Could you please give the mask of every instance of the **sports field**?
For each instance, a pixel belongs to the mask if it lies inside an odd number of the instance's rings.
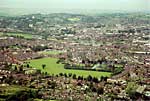
[[[87,77],[89,75],[93,76],[94,77],[108,76],[108,77],[112,74],[108,72],[89,71],[83,70],[74,70],[64,69],[64,64],[59,64],[55,63],[59,60],[55,58],[43,58],[41,59],[27,60],[30,62],[30,66],[33,66],[31,67],[39,69],[43,72],[46,72],[50,74],[51,74],[68,73],[66,74],[70,73],[78,75],[76,76],[80,76]],[[43,64],[47,65],[46,66],[43,70],[42,65]]]

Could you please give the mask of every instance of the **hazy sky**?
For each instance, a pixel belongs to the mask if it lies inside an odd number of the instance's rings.
[[[19,8],[28,9],[32,8],[31,9],[31,10],[35,9],[42,10],[48,10],[46,11],[53,10],[61,10],[63,13],[63,10],[79,9],[84,10],[92,10],[94,9],[101,10],[105,11],[103,10],[122,11],[150,11],[150,0],[0,0],[0,10],[4,8],[18,8],[19,11]]]

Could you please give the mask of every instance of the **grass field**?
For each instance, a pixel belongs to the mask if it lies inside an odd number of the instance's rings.
[[[29,34],[17,33],[5,33],[6,35],[11,36],[21,36],[25,38],[32,39],[33,37],[33,35]]]
[[[70,73],[78,75],[76,76],[80,76],[87,77],[89,75],[93,76],[94,77],[109,76],[111,75],[111,73],[105,72],[92,71],[78,70],[72,70],[64,69],[64,65],[63,64],[59,64],[55,63],[59,60],[55,58],[41,58],[43,59],[28,60],[29,62],[30,60],[30,66],[33,66],[31,67],[39,69],[44,72],[49,72],[47,73],[51,74],[68,73],[66,74]],[[46,64],[46,65],[45,69],[42,69],[42,64]]]
[[[4,35],[2,34],[4,33],[0,32],[0,36]]]
[[[47,54],[48,56],[48,54],[52,55],[56,55],[64,52],[62,51],[55,50],[51,50],[49,51],[41,51],[38,53],[43,54]]]
[[[42,99],[35,99],[32,101],[45,101]],[[58,101],[56,100],[45,100],[48,101]]]
[[[79,18],[68,18],[69,21],[79,21],[81,19]]]
[[[15,36],[19,36],[23,37],[27,39],[32,39],[36,37],[38,37],[38,35],[34,35],[25,33],[5,33],[2,35]]]

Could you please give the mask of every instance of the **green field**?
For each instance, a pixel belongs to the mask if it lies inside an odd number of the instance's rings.
[[[41,99],[35,99],[32,101],[44,101]]]
[[[0,32],[0,36],[4,35],[2,34],[4,33]]]
[[[32,101],[46,101],[42,99],[41,99],[35,99]],[[56,101],[58,100],[45,100],[47,101]]]
[[[13,36],[19,36],[23,37],[27,39],[32,39],[39,36],[35,35],[24,33],[5,33],[2,35]]]
[[[62,51],[55,50],[52,50],[48,51],[40,51],[39,54],[43,54],[52,55],[56,55],[64,52]]]
[[[79,21],[81,19],[79,18],[68,18],[69,21]]]
[[[40,59],[28,60],[30,62],[30,66],[33,66],[31,67],[39,69],[44,72],[49,72],[47,73],[51,74],[68,73],[66,74],[70,73],[75,74],[78,76],[82,76],[87,77],[88,75],[92,75],[94,77],[109,76],[111,75],[111,73],[105,72],[92,71],[78,70],[72,70],[64,69],[64,65],[63,64],[59,64],[55,63],[59,60],[55,58],[44,58]],[[42,69],[42,64],[46,64],[46,65],[45,69]]]

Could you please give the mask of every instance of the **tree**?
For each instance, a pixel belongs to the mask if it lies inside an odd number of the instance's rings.
[[[103,94],[104,92],[104,91],[103,87],[99,87],[97,90],[98,95],[99,94]]]
[[[83,80],[83,76],[78,76],[78,80]]]
[[[63,73],[59,73],[60,76],[63,76]]]
[[[46,64],[42,64],[42,65],[43,70],[46,66]]]
[[[64,74],[64,75],[67,79],[67,74],[65,73]]]
[[[108,77],[101,76],[101,81],[107,81],[107,79]]]
[[[20,66],[19,69],[20,72],[24,71],[23,70],[23,66]]]
[[[31,65],[27,64],[27,68],[31,67],[29,66]]]
[[[95,87],[93,87],[91,88],[92,92],[96,92],[97,91]]]
[[[98,78],[94,77],[92,80],[93,82],[98,83],[99,82]]]
[[[17,71],[17,66],[15,66],[14,70]]]
[[[38,91],[36,90],[22,90],[18,91],[13,94],[12,94],[6,98],[6,101],[29,101],[29,99],[34,98],[38,98]]]
[[[48,75],[47,71],[46,73],[45,71],[45,75]]]
[[[76,79],[76,74],[73,74],[73,77],[71,78]]]
[[[37,70],[37,74],[41,74],[41,70]]]
[[[71,77],[72,75],[72,73],[69,73],[68,76]]]
[[[51,84],[51,89],[55,89],[56,85],[57,85],[55,81],[52,81]]]
[[[106,77],[108,76],[104,77],[104,81],[107,81],[108,77]]]
[[[46,83],[49,85],[52,83],[49,81]]]
[[[129,82],[126,89],[125,88],[126,93],[130,96],[128,97],[135,98],[136,96],[136,90],[138,87],[138,85],[134,82]]]
[[[92,81],[92,76],[90,74],[87,78],[88,81]]]

